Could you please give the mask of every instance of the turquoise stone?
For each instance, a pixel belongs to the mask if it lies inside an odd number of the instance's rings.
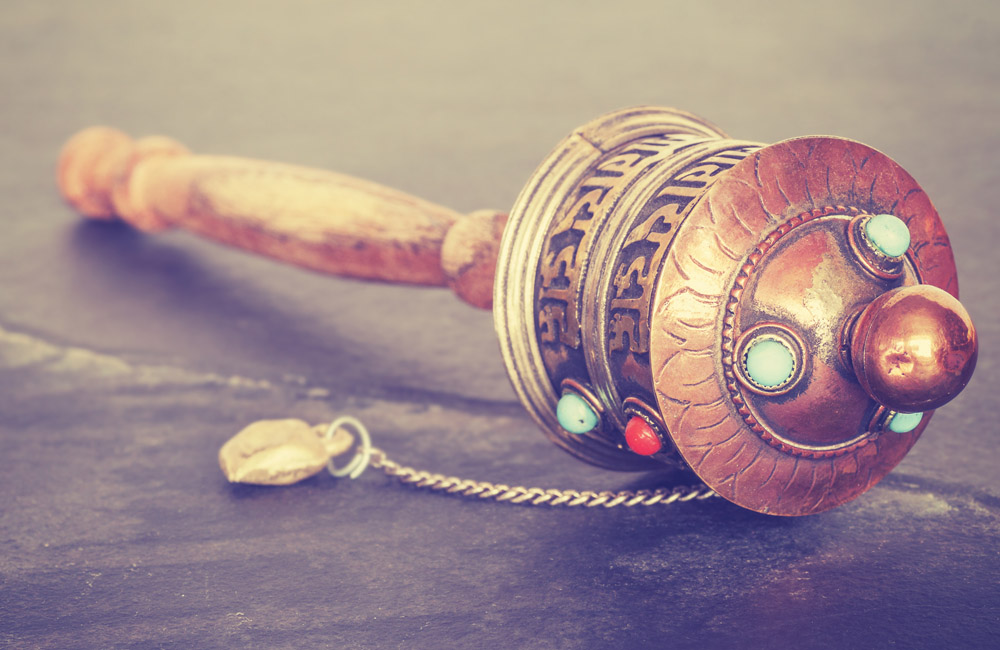
[[[865,223],[865,232],[868,238],[878,251],[889,257],[898,257],[903,255],[910,246],[910,233],[905,223],[897,217],[887,214],[881,214],[872,217]]]
[[[911,431],[919,425],[923,417],[923,413],[897,413],[888,421],[888,429],[893,432],[898,433],[906,433]]]
[[[581,397],[573,393],[567,392],[558,401],[556,412],[560,426],[569,433],[580,434],[586,433],[594,429],[598,423],[598,416],[591,406]]]
[[[746,373],[754,383],[765,388],[773,388],[779,386],[789,379],[794,371],[795,363],[792,351],[785,344],[773,339],[762,339],[751,343],[745,357],[745,365]]]

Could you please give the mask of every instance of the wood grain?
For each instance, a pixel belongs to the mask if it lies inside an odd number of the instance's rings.
[[[183,145],[158,135],[134,141],[124,133],[107,127],[94,127],[77,133],[64,147],[58,165],[58,184],[66,200],[81,213],[94,219],[121,219],[148,233],[178,226],[213,240],[310,269],[355,278],[416,285],[449,286],[465,301],[480,308],[490,308],[497,247],[506,215],[493,211],[482,211],[466,217],[455,211],[376,183],[333,172],[273,162],[223,156],[191,155]],[[447,237],[449,243],[445,259],[442,249]]]

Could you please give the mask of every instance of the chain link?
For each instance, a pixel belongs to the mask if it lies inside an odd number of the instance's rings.
[[[712,498],[719,496],[706,485],[677,487],[670,489],[604,492],[533,488],[491,483],[436,474],[407,467],[389,459],[382,450],[372,447],[370,451],[370,465],[381,470],[387,475],[403,483],[428,490],[511,503],[533,505],[603,507],[667,504]]]

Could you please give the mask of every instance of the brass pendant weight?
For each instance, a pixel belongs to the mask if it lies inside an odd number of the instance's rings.
[[[915,181],[887,156],[858,142],[832,137],[804,137],[769,145],[731,139],[714,125],[676,109],[643,107],[610,113],[576,130],[555,149],[530,178],[506,221],[499,212],[457,213],[376,184],[328,172],[239,158],[190,155],[179,143],[157,137],[134,141],[117,131],[100,127],[79,133],[65,147],[59,163],[59,186],[70,204],[91,218],[121,218],[148,232],[180,225],[209,238],[317,270],[382,281],[449,286],[471,305],[493,307],[501,351],[518,398],[553,443],[582,460],[614,470],[646,470],[669,465],[689,468],[717,493],[742,507],[774,515],[802,515],[825,511],[864,493],[898,464],[926,427],[934,409],[951,400],[969,381],[978,355],[975,328],[959,301],[954,257],[939,215]]]

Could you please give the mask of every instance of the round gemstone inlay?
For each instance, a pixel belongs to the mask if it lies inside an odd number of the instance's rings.
[[[630,449],[635,453],[640,455],[647,456],[654,454],[661,450],[662,446],[662,442],[659,437],[650,425],[642,418],[638,416],[633,416],[626,425],[625,434],[626,441]]]
[[[910,246],[910,233],[906,224],[896,216],[888,214],[882,214],[871,217],[865,224],[865,233],[869,240],[882,254],[893,258],[902,256]]]
[[[763,338],[750,344],[745,355],[744,366],[748,377],[756,384],[764,388],[776,388],[788,381],[792,377],[795,367],[795,361],[793,353],[784,343],[772,338]]]
[[[923,418],[923,413],[897,413],[892,416],[888,423],[887,428],[894,433],[906,433],[911,431],[919,425]]]
[[[581,434],[589,432],[597,426],[599,418],[593,408],[581,396],[568,392],[559,399],[556,410],[557,419],[561,427],[568,432],[574,434]]]

